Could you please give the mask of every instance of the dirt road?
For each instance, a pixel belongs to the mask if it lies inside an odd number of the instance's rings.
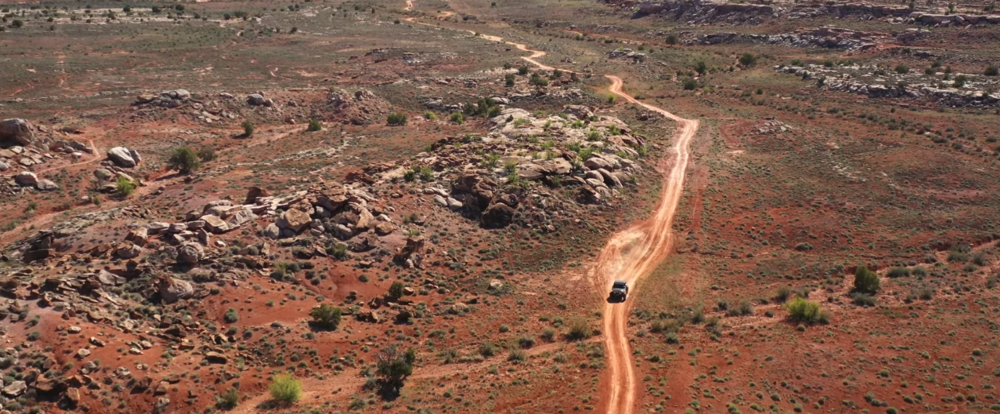
[[[661,108],[640,102],[624,91],[622,78],[612,75],[605,75],[611,81],[610,92],[630,102],[660,114],[679,123],[681,127],[671,154],[662,159],[657,168],[664,180],[659,202],[652,216],[612,236],[600,254],[591,274],[597,280],[604,293],[609,290],[612,280],[625,280],[629,286],[629,300],[624,303],[606,303],[603,312],[603,329],[609,360],[611,393],[605,413],[632,414],[635,404],[636,384],[627,332],[627,322],[633,298],[636,294],[636,282],[651,273],[668,255],[673,245],[672,222],[683,191],[685,175],[689,157],[689,145],[698,129],[699,122],[679,117]]]
[[[601,294],[606,294],[613,280],[625,280],[630,287],[629,299],[624,303],[606,303],[603,312],[603,330],[605,344],[609,355],[610,381],[610,397],[601,413],[633,414],[637,387],[632,365],[631,352],[627,335],[627,321],[636,291],[636,283],[649,274],[667,257],[673,245],[672,224],[683,190],[686,170],[689,158],[689,147],[699,127],[699,121],[681,118],[661,108],[638,101],[623,90],[623,81],[619,76],[605,75],[611,81],[610,92],[629,102],[660,114],[680,124],[673,150],[658,163],[657,170],[662,175],[663,183],[660,199],[652,216],[612,236],[589,272],[592,279],[596,281]],[[498,36],[480,35],[487,40],[509,44],[532,55],[521,58],[543,70],[557,69],[543,64],[536,60],[545,56],[547,52],[531,49],[525,45],[507,41]],[[253,413],[256,405],[268,397],[264,394],[242,404],[236,412]],[[421,372],[412,378],[434,377],[439,372]],[[411,17],[404,20],[413,23],[430,26]],[[559,69],[565,72],[574,72],[567,69]]]
[[[651,273],[667,256],[673,245],[671,230],[673,219],[683,191],[684,180],[689,157],[689,145],[699,127],[699,121],[681,118],[661,108],[638,101],[623,90],[623,81],[619,76],[605,75],[611,81],[610,92],[631,103],[657,113],[680,124],[673,151],[659,162],[657,169],[662,175],[663,183],[659,202],[652,216],[612,236],[590,271],[591,280],[597,280],[599,292],[606,295],[613,280],[625,280],[630,287],[629,300],[624,303],[606,303],[603,312],[603,329],[607,351],[609,356],[610,380],[610,396],[607,406],[602,413],[633,414],[637,387],[632,366],[631,352],[627,335],[627,320],[636,288],[636,282]],[[509,44],[532,55],[521,58],[543,70],[557,69],[541,63],[536,60],[546,56],[546,52],[532,49],[523,44],[506,41],[502,37],[480,34],[484,39]],[[568,73],[575,72],[568,69],[559,69]]]

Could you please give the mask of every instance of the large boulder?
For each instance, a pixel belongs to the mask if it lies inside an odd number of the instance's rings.
[[[18,185],[25,186],[35,186],[38,182],[38,178],[36,174],[31,172],[24,171],[15,176],[15,181]]]
[[[39,179],[35,185],[39,191],[54,191],[59,189],[59,186],[54,182],[50,180],[46,179]]]
[[[278,227],[285,229],[289,229],[294,232],[298,233],[305,229],[311,222],[309,214],[301,210],[292,208],[284,212],[278,222]]]
[[[494,203],[487,208],[482,217],[483,226],[490,228],[499,228],[508,226],[512,221],[516,211],[515,208],[502,203]]]
[[[13,118],[0,121],[0,141],[7,141],[14,142],[23,146],[31,146],[37,142],[30,123],[23,119]]]
[[[139,256],[142,250],[141,247],[131,242],[127,242],[121,244],[117,247],[115,252],[115,256],[122,259],[132,259]]]
[[[187,243],[178,248],[176,260],[178,264],[187,265],[197,264],[204,257],[204,249],[200,244],[194,243]]]
[[[9,169],[9,165],[2,161],[0,161],[0,173]]]
[[[217,234],[226,232],[230,229],[228,223],[223,220],[215,215],[205,215],[200,218],[200,220],[205,222],[205,227],[212,232]]]
[[[224,217],[229,228],[229,230],[233,230],[254,219],[255,216],[252,210],[247,206],[238,206],[227,211]]]
[[[193,295],[194,289],[190,282],[166,276],[158,278],[156,285],[162,300],[166,303],[169,304],[176,302],[181,299],[189,298]]]
[[[249,187],[246,198],[243,204],[255,204],[259,198],[266,197],[270,195],[268,191],[260,187]]]
[[[23,381],[15,381],[3,388],[3,393],[9,397],[17,397],[24,393],[27,389],[27,384]]]
[[[109,150],[107,154],[109,159],[111,159],[117,166],[125,168],[132,168],[136,166],[141,162],[141,158],[137,152],[124,147],[114,147]]]

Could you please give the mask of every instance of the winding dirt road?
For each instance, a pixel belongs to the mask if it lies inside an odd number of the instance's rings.
[[[659,202],[652,216],[612,236],[599,255],[596,264],[589,271],[592,280],[596,281],[600,294],[607,294],[613,280],[625,280],[629,286],[629,299],[624,303],[605,303],[603,314],[603,330],[609,360],[610,382],[610,397],[603,413],[633,414],[637,387],[632,365],[631,352],[627,335],[627,322],[638,281],[652,272],[668,255],[673,245],[672,224],[683,190],[685,176],[689,158],[689,147],[699,127],[699,121],[682,118],[659,107],[641,102],[623,90],[623,81],[619,76],[605,75],[611,82],[609,92],[627,101],[659,114],[680,124],[672,152],[660,160],[657,170],[662,175],[663,183]],[[532,49],[523,44],[507,41],[501,37],[481,34],[484,39],[508,44],[532,55],[521,58],[543,70],[553,70],[557,68],[540,63],[537,59],[546,56],[546,52]],[[573,73],[574,71],[560,68],[564,72]]]
[[[626,101],[657,113],[680,124],[672,151],[659,161],[657,170],[664,179],[659,201],[651,217],[634,224],[627,229],[613,235],[599,255],[595,264],[588,273],[597,286],[601,295],[606,295],[612,280],[625,280],[630,288],[629,299],[624,303],[606,303],[603,312],[603,326],[604,340],[609,357],[610,385],[610,397],[601,413],[633,414],[635,406],[637,385],[632,365],[631,352],[627,334],[627,321],[636,291],[636,283],[649,274],[668,256],[673,244],[672,224],[683,190],[686,171],[690,155],[689,146],[698,130],[699,121],[681,118],[661,108],[638,101],[623,90],[623,81],[619,76],[605,75],[611,82],[608,91]],[[546,56],[546,52],[532,49],[523,44],[514,43],[497,36],[481,35],[484,39],[509,44],[532,55],[521,58],[542,70],[556,70],[536,60]],[[253,413],[257,404],[266,400],[267,395],[263,394],[243,403],[235,412],[242,413]],[[442,374],[437,370],[414,375],[413,378],[433,377]],[[404,19],[413,23],[437,27],[411,18]],[[339,386],[353,386],[361,380],[354,379]],[[407,2],[407,9],[413,9],[412,0]],[[565,69],[559,69],[571,73],[575,71]]]
[[[689,146],[699,127],[699,121],[681,118],[661,108],[640,102],[623,90],[623,79],[613,75],[605,75],[611,81],[610,92],[632,103],[659,114],[681,124],[672,152],[662,159],[657,168],[664,180],[659,202],[652,216],[612,236],[599,255],[591,274],[604,283],[598,285],[605,294],[613,280],[625,280],[629,286],[629,298],[624,304],[606,303],[603,314],[603,329],[609,360],[610,376],[610,397],[605,413],[632,414],[635,406],[636,384],[627,332],[627,321],[636,289],[636,282],[651,273],[668,255],[673,245],[672,223],[683,191],[685,176],[689,158]]]

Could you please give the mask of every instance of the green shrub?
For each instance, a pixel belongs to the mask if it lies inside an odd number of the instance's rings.
[[[679,41],[677,36],[672,34],[671,34],[666,37],[665,42],[669,45],[676,45]]]
[[[900,64],[895,67],[895,71],[899,74],[906,74],[909,72],[909,68],[902,64]]]
[[[862,293],[856,293],[852,295],[852,301],[855,305],[869,307],[875,306],[876,302],[876,298],[870,295]]]
[[[292,404],[298,401],[301,397],[302,391],[300,382],[292,376],[288,374],[279,374],[275,376],[269,388],[272,399],[278,402],[288,404]]]
[[[319,131],[322,129],[322,125],[321,121],[315,119],[311,119],[313,120],[310,120],[308,125],[307,130],[312,132]]]
[[[529,336],[525,336],[520,338],[519,337],[518,344],[521,348],[525,348],[525,349],[533,347],[535,344],[535,339]]]
[[[380,350],[376,358],[377,362],[376,375],[383,380],[386,384],[398,388],[402,385],[405,378],[412,374],[414,364],[416,360],[416,352],[411,348],[403,352],[394,344]]]
[[[814,323],[818,322],[823,323],[828,323],[828,317],[817,302],[811,302],[799,297],[798,297],[786,305],[789,312],[790,319],[802,322]]]
[[[1000,75],[1000,69],[996,66],[990,66],[986,68],[985,73],[984,71],[985,76],[996,76]]]
[[[465,120],[464,114],[463,113],[459,111],[454,111],[450,116],[450,121],[455,124],[463,124]]]
[[[252,136],[254,132],[255,129],[253,124],[249,121],[245,121],[241,124],[242,128],[243,126],[244,132],[243,136],[248,138]]]
[[[693,90],[697,89],[698,85],[697,81],[695,79],[691,78],[686,78],[683,82],[683,89],[686,90]]]
[[[321,304],[320,306],[313,308],[310,312],[313,324],[322,329],[327,330],[336,330],[341,320],[342,313],[341,309],[327,304]]]
[[[744,53],[739,59],[740,64],[745,67],[749,67],[754,65],[757,61],[757,57],[752,54],[748,53]]]
[[[390,126],[403,126],[407,124],[407,118],[405,114],[393,112],[387,116],[387,124]]]
[[[394,281],[388,290],[388,295],[391,299],[396,300],[400,299],[404,295],[404,291],[405,285],[400,281]]]
[[[230,308],[225,312],[224,317],[224,321],[228,323],[234,323],[238,321],[239,317],[236,309],[234,308]]]
[[[195,151],[188,147],[180,147],[173,150],[168,160],[168,167],[178,171],[182,174],[188,174],[197,170],[201,166],[201,162]]]
[[[424,118],[431,121],[434,121],[438,119],[436,115],[433,111],[426,111],[424,115]]]
[[[880,287],[880,281],[877,274],[871,271],[865,266],[859,266],[855,272],[854,291],[873,295],[877,293]]]
[[[217,398],[217,407],[226,410],[230,410],[234,408],[238,405],[239,401],[239,394],[238,390],[234,388],[230,388]]]
[[[892,267],[887,273],[887,277],[892,278],[907,277],[911,275],[911,271],[907,268],[903,267]]]
[[[527,360],[527,355],[524,350],[516,349],[510,349],[507,360],[511,362],[521,362]]]
[[[123,198],[127,198],[131,196],[136,188],[136,184],[134,182],[123,176],[119,176],[117,179],[115,184],[116,192],[119,196]]]
[[[566,336],[570,341],[576,341],[588,339],[593,336],[593,332],[588,322],[585,320],[577,318],[572,320],[569,325],[569,330]]]
[[[208,162],[217,159],[217,155],[212,147],[205,146],[199,149],[197,155],[200,161],[204,162]]]
[[[489,341],[485,341],[480,345],[479,350],[479,354],[485,358],[491,357],[495,355],[497,350],[495,345]]]

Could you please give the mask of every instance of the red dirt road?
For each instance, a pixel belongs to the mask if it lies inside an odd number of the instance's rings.
[[[612,75],[606,75],[611,81],[610,92],[632,103],[658,113],[679,123],[681,127],[671,155],[664,158],[658,168],[664,180],[660,200],[652,216],[613,236],[599,255],[591,274],[604,283],[598,285],[602,289],[609,289],[612,280],[625,280],[629,286],[629,299],[624,304],[606,303],[603,313],[603,329],[610,367],[610,397],[605,413],[633,414],[635,402],[636,384],[627,332],[627,321],[637,281],[651,273],[667,256],[673,244],[672,223],[683,191],[685,175],[689,158],[689,145],[698,129],[699,121],[681,118],[661,108],[640,102],[624,91],[622,78]]]

